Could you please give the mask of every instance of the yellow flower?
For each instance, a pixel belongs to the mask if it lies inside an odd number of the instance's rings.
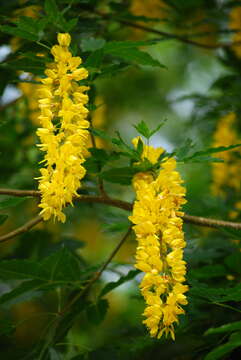
[[[129,218],[132,221],[138,244],[136,252],[136,267],[145,273],[140,285],[141,292],[147,304],[144,314],[146,318],[144,322],[149,330],[151,336],[160,338],[164,332],[166,335],[170,334],[174,340],[174,328],[173,324],[178,321],[178,315],[185,312],[180,305],[186,305],[187,301],[184,293],[188,290],[187,286],[182,284],[185,280],[186,268],[186,264],[183,260],[183,249],[185,246],[184,235],[182,229],[182,223],[180,208],[186,201],[184,198],[185,194],[185,188],[181,185],[182,181],[179,173],[175,170],[176,166],[176,162],[174,158],[164,159],[162,167],[157,176],[149,173],[139,173],[134,176],[133,185],[136,192],[136,199],[134,204],[133,213]],[[164,149],[154,149],[153,147],[144,145],[142,157],[147,158],[154,164],[158,159]],[[134,145],[138,141],[134,139]]]
[[[225,161],[222,163],[212,163],[212,172],[213,178],[212,191],[214,195],[219,195],[225,197],[225,187],[229,187],[234,190],[238,192],[240,191],[241,183],[240,167],[241,163],[240,159],[236,157],[232,151],[226,151],[217,155]],[[218,123],[217,128],[214,135],[213,147],[224,146],[228,146],[240,143],[240,141],[234,128],[236,120],[236,116],[235,113],[231,112],[220,119]],[[234,150],[240,153],[240,147]]]
[[[42,142],[38,145],[41,151],[45,152],[44,161],[45,167],[40,170],[41,176],[39,179],[39,189],[41,193],[41,202],[39,206],[42,208],[41,214],[46,221],[52,216],[63,222],[65,221],[65,216],[62,210],[68,203],[72,203],[73,196],[77,196],[77,191],[81,184],[80,181],[85,175],[85,170],[82,165],[85,160],[83,154],[88,138],[88,131],[89,123],[86,119],[88,114],[88,110],[85,106],[88,101],[88,97],[85,93],[88,87],[78,85],[77,81],[87,78],[88,74],[87,70],[83,68],[78,68],[82,60],[78,57],[73,57],[68,49],[71,39],[69,34],[58,34],[58,40],[59,44],[52,47],[51,51],[55,61],[49,65],[45,73],[47,77],[41,80],[42,84],[39,90],[40,97],[39,102],[40,113],[39,120],[42,127],[37,130],[37,134]]]

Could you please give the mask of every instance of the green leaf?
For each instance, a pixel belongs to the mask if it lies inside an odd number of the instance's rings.
[[[104,296],[111,291],[120,286],[126,282],[127,282],[135,278],[140,272],[139,270],[130,270],[127,275],[122,276],[117,280],[119,281],[107,283],[105,287],[104,287],[100,293],[99,297],[103,297]]]
[[[29,300],[39,295],[40,293],[41,286],[43,286],[43,281],[39,280],[30,280],[24,282],[12,290],[0,296],[0,303],[1,305],[5,304],[12,305],[21,302]],[[59,286],[59,284],[56,285]]]
[[[147,125],[144,121],[142,121],[136,125],[134,125],[135,128],[138,132],[139,133],[145,137],[145,138],[149,139],[151,135],[150,136],[150,131],[148,126]]]
[[[145,46],[152,45],[156,42],[152,41],[109,41],[111,42],[107,42],[104,47],[104,51],[107,53],[110,53],[115,52],[121,50],[126,50],[139,47],[140,46]]]
[[[25,201],[25,200],[29,198],[27,197],[20,197],[22,198],[14,197],[10,197],[1,201],[0,202],[0,210],[7,209],[7,208],[16,206],[21,203]],[[4,216],[3,214],[2,216]]]
[[[100,175],[103,180],[113,183],[117,183],[123,185],[130,185],[133,177],[134,176],[136,172],[133,168],[129,167],[122,167],[120,168],[113,168],[109,170],[102,172]]]
[[[80,278],[83,267],[76,255],[66,248],[63,248],[58,251],[54,253],[46,258],[41,262],[41,267],[40,274],[44,280],[45,279],[49,281],[76,281],[80,280]]]
[[[241,144],[234,144],[236,145],[224,146],[217,147],[211,148],[209,148],[203,151],[200,151],[196,152],[190,156],[183,159],[182,161],[186,162],[193,161],[197,162],[204,161],[211,161],[212,157],[207,157],[207,155],[214,153],[219,153],[221,152],[230,150],[241,146]],[[217,159],[213,158],[215,160],[220,160],[218,159]]]
[[[236,348],[241,346],[241,332],[237,333],[235,333],[231,335],[229,341],[226,343],[217,347],[206,355],[204,359],[205,360],[213,360],[224,359],[224,356],[232,351]]]
[[[56,26],[63,31],[67,32],[71,30],[76,24],[78,19],[75,18],[68,22],[64,19],[63,13],[60,12],[58,8],[57,4],[55,0],[45,0],[44,7],[44,9],[47,15],[48,21]]]
[[[22,30],[17,27],[7,25],[3,25],[1,26],[0,27],[0,32],[1,30],[4,34],[5,33],[18,37],[28,40],[33,41],[38,41],[39,39],[37,34],[33,34],[26,31]]]
[[[241,274],[241,253],[239,252],[234,252],[234,253],[230,255],[224,259],[225,264],[230,268],[233,272]]]
[[[155,59],[148,53],[140,50],[136,48],[131,47],[129,48],[121,47],[116,49],[106,50],[104,47],[104,51],[109,54],[113,56],[119,57],[129,62],[133,62],[139,65],[158,67],[164,68],[165,66]]]
[[[44,9],[46,13],[48,16],[49,20],[55,21],[56,19],[56,15],[58,18],[59,14],[59,10],[55,0],[45,0],[44,7]]]
[[[164,124],[166,120],[162,121],[154,130],[150,130],[147,124],[143,121],[142,121],[136,125],[134,125],[134,126],[139,133],[145,137],[145,138],[150,139],[150,137],[159,131],[160,129]]]
[[[206,279],[218,277],[222,277],[226,275],[227,273],[227,271],[224,266],[220,265],[216,264],[218,265],[209,265],[201,267],[197,269],[190,270],[189,273],[190,276],[199,279]]]
[[[231,332],[238,330],[241,330],[241,321],[238,321],[234,322],[222,325],[222,326],[214,328],[211,328],[206,331],[204,335],[209,335],[222,333]]]
[[[101,38],[97,38],[91,37],[90,38],[86,38],[82,39],[81,43],[81,47],[82,51],[87,52],[92,52],[100,49],[104,46],[106,42],[105,39]]]
[[[105,299],[99,299],[97,303],[89,305],[86,310],[88,319],[90,322],[96,325],[99,325],[104,319],[108,309],[109,305],[107,300]]]
[[[70,251],[66,248],[63,248],[58,251],[40,261],[36,262],[29,260],[4,260],[0,262],[0,279],[7,280],[16,279],[30,279],[46,281],[79,281],[82,275],[83,266],[77,256]]]
[[[41,267],[40,263],[29,260],[4,260],[0,262],[0,279],[5,280],[10,280],[14,279],[18,280],[25,279],[36,279],[43,280],[42,276],[38,275],[40,274]]]
[[[45,62],[43,59],[39,58],[32,59],[24,57],[25,58],[19,58],[15,60],[9,61],[9,62],[6,66],[15,70],[21,70],[27,72],[29,72],[36,75],[41,75],[44,73],[45,67]],[[2,65],[5,66],[5,64]]]
[[[193,147],[194,145],[191,139],[186,139],[186,140],[182,146],[175,150],[175,154],[177,161],[183,161],[183,159],[185,159]]]
[[[103,58],[103,52],[102,48],[91,53],[87,58],[84,64],[85,67],[88,68],[99,69],[101,65]]]
[[[93,128],[89,130],[94,136],[97,136],[103,139],[108,141],[112,141],[112,139],[105,131],[97,129],[93,129]]]
[[[0,225],[1,225],[8,219],[8,215],[2,214],[0,214]]]

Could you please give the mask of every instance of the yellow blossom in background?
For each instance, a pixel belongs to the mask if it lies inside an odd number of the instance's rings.
[[[204,9],[198,8],[200,9],[194,9],[186,14],[182,14],[182,16],[176,23],[175,33],[183,36],[189,38],[194,41],[205,46],[215,47],[217,44],[217,39],[218,41],[217,34],[218,28],[216,24],[214,24],[208,16],[208,13],[203,10]]]
[[[40,97],[39,102],[40,114],[39,119],[41,126],[36,132],[42,143],[38,145],[45,154],[44,159],[45,166],[40,170],[41,176],[39,179],[39,189],[41,193],[41,202],[39,206],[42,208],[41,214],[46,221],[52,216],[63,222],[66,218],[62,210],[68,203],[72,203],[73,196],[77,196],[77,191],[80,186],[80,180],[85,176],[85,170],[82,165],[85,160],[83,154],[85,148],[88,140],[88,131],[89,123],[86,119],[89,112],[85,106],[88,101],[88,97],[85,93],[89,88],[85,86],[81,86],[76,82],[88,78],[88,73],[86,69],[80,66],[81,62],[81,57],[73,57],[68,48],[71,38],[69,34],[58,34],[58,44],[52,47],[51,52],[54,57],[54,62],[50,64],[45,72],[47,77],[41,80],[42,84],[39,90]]]
[[[174,158],[164,160],[161,169],[156,177],[150,173],[139,173],[134,176],[133,185],[136,192],[136,199],[134,204],[133,213],[129,218],[134,224],[133,228],[135,232],[138,243],[136,254],[136,268],[145,273],[140,285],[141,292],[145,300],[147,305],[143,315],[147,318],[143,321],[149,330],[151,336],[160,338],[165,333],[166,337],[169,333],[173,339],[175,338],[174,331],[174,323],[178,321],[178,315],[185,313],[181,306],[187,304],[186,296],[184,294],[189,288],[182,283],[185,281],[186,267],[185,261],[183,261],[183,249],[185,246],[184,235],[182,229],[183,222],[181,217],[183,214],[180,210],[181,205],[185,203],[185,188],[180,184],[183,182],[179,174],[176,170],[176,162]],[[149,146],[145,146],[144,150],[149,160],[157,158],[157,150]],[[160,154],[164,149],[159,149]]]
[[[235,156],[234,151],[226,151],[218,154],[218,157],[225,161],[222,163],[212,163],[212,175],[213,179],[212,190],[213,194],[225,197],[225,187],[229,187],[234,190],[238,192],[240,191],[241,183],[241,171],[240,173],[241,160]],[[226,146],[237,144],[241,142],[238,137],[235,129],[236,117],[235,113],[231,112],[220,119],[217,126],[214,136],[213,147]],[[240,153],[240,147],[234,150]]]
[[[238,31],[234,33],[232,37],[232,41],[235,42],[241,42],[241,10],[241,6],[236,6],[238,7],[233,7],[230,13],[230,17],[229,26],[231,30],[235,30]],[[231,46],[233,51],[234,51],[237,56],[237,57],[241,58],[241,43],[240,44]]]
[[[167,4],[166,4],[160,0],[132,0],[131,3],[130,7],[130,11],[133,15],[138,16],[144,16],[149,18],[158,19],[166,18],[167,16],[167,8],[168,8]],[[142,38],[143,36],[143,30],[139,29],[132,29],[132,37],[136,39]],[[137,22],[141,25],[150,25],[150,21],[149,23],[142,22]],[[151,23],[152,26],[154,24],[152,23]]]

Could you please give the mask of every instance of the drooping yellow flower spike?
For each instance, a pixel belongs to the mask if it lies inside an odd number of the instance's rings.
[[[88,111],[85,106],[88,101],[88,97],[85,93],[89,87],[79,85],[78,81],[88,78],[88,73],[86,69],[78,66],[81,64],[81,57],[73,57],[68,48],[72,39],[69,34],[58,34],[58,44],[52,47],[51,52],[54,57],[54,62],[50,64],[45,72],[47,77],[41,80],[42,84],[39,92],[40,96],[39,105],[41,113],[39,119],[42,127],[37,130],[37,134],[40,138],[41,144],[38,145],[45,154],[43,162],[45,162],[45,167],[40,170],[42,176],[39,179],[39,189],[41,193],[41,202],[39,206],[42,208],[41,214],[46,221],[52,216],[65,223],[65,216],[62,210],[68,203],[72,203],[73,196],[77,194],[77,190],[80,186],[80,180],[85,176],[85,170],[82,165],[84,161],[83,151],[86,146],[88,138],[88,131],[89,123],[86,119]]]
[[[237,156],[236,158],[232,151],[226,151],[217,155],[225,161],[222,163],[212,163],[212,171],[213,179],[212,190],[213,194],[225,197],[225,187],[229,187],[238,192],[240,191],[241,185],[241,175],[240,171],[241,161]],[[235,113],[232,112],[222,117],[218,123],[216,130],[214,134],[214,140],[213,145],[214,147],[223,146],[228,146],[240,143],[237,133],[235,129],[236,117]],[[240,153],[240,147],[234,150]]]
[[[141,292],[145,300],[147,305],[143,315],[147,318],[143,321],[149,330],[151,336],[160,338],[163,334],[169,335],[175,340],[174,327],[174,323],[178,321],[178,315],[185,313],[181,306],[187,304],[186,296],[184,294],[189,288],[182,284],[185,280],[186,268],[185,261],[183,261],[183,249],[185,246],[184,235],[182,229],[183,222],[181,217],[183,213],[179,211],[181,205],[185,203],[185,188],[181,185],[182,181],[179,173],[175,170],[176,166],[176,162],[174,158],[169,158],[164,161],[161,169],[156,177],[150,173],[139,173],[134,176],[133,185],[136,192],[136,199],[134,204],[133,213],[129,218],[135,225],[133,226],[138,243],[136,255],[136,262],[135,267],[145,273],[140,285]],[[154,149],[150,146],[144,146],[145,155],[151,162],[156,156],[157,150],[161,153],[163,149]]]

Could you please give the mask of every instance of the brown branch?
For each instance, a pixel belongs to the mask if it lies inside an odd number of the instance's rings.
[[[0,243],[2,243],[11,239],[16,236],[26,232],[28,231],[37,224],[41,222],[43,219],[42,217],[38,216],[36,216],[36,217],[26,223],[22,226],[4,235],[0,236]]]
[[[230,43],[213,45],[197,42],[188,38],[188,37],[176,34],[165,32],[167,31],[158,30],[139,23],[135,23],[127,20],[115,18],[114,20],[118,21],[119,23],[127,26],[130,27],[142,30],[146,32],[151,33],[162,36],[165,38],[170,39],[177,40],[190,45],[207,49],[212,49],[225,48],[237,45],[241,45],[241,41]],[[98,11],[95,11],[95,14],[106,20],[111,20],[112,18],[107,14],[102,13]]]
[[[241,223],[239,223],[202,217],[185,214],[183,217],[184,222],[193,224],[201,226],[218,228],[219,227],[227,227],[237,229],[241,229]],[[119,208],[127,211],[131,211],[133,207],[133,204],[121,200],[108,197],[97,196],[87,195],[81,195],[74,200],[81,203],[98,203]],[[4,189],[0,189],[0,194],[16,196],[20,197],[29,196],[36,197],[40,197],[39,191],[31,190],[20,190]]]
[[[183,219],[185,223],[189,223],[201,226],[216,228],[222,227],[226,227],[236,229],[238,230],[241,229],[241,223],[231,222],[229,221],[219,220],[207,218],[185,214],[183,217]]]
[[[102,274],[115,256],[119,250],[125,242],[131,233],[132,229],[132,226],[130,226],[125,234],[121,239],[117,245],[113,250],[107,259],[101,267],[99,271],[95,273],[93,277],[89,280],[85,287],[67,304],[61,312],[60,315],[62,315],[67,311],[68,311],[71,306],[82,296],[86,293],[95,282],[100,278]]]

